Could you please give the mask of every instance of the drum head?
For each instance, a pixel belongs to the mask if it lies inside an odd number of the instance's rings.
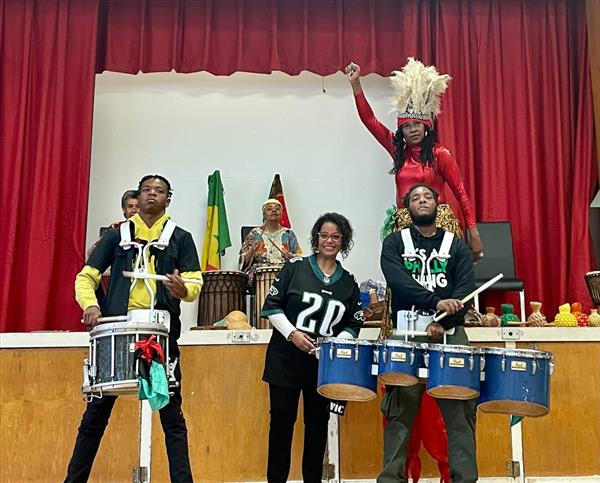
[[[317,344],[322,344],[333,343],[337,345],[353,346],[360,345],[364,345],[373,346],[377,345],[372,341],[363,339],[352,339],[336,337],[318,337],[317,340]]]
[[[370,389],[359,386],[348,384],[336,383],[320,385],[317,389],[318,393],[327,398],[335,400],[352,401],[369,401],[377,397],[376,393]]]
[[[474,354],[484,354],[484,349],[479,347],[471,346],[456,345],[438,344],[428,344],[428,350],[435,352],[453,353]]]
[[[381,346],[393,347],[410,348],[410,349],[414,348],[419,349],[427,346],[426,343],[417,342],[413,342],[401,340],[391,339],[386,339],[381,342]]]
[[[413,376],[409,374],[398,372],[385,372],[387,373],[380,374],[378,378],[380,383],[387,385],[398,386],[411,386],[416,385],[419,381],[418,377]]]
[[[168,336],[168,330],[164,325],[146,322],[115,322],[96,325],[90,332],[90,339],[100,336],[134,333],[141,333],[145,335],[161,335]]]
[[[427,393],[431,396],[435,398],[447,399],[462,400],[468,400],[476,398],[479,396],[480,392],[475,390],[468,387],[452,385],[442,385],[427,390]]]
[[[479,404],[478,407],[481,411],[488,413],[500,413],[519,416],[539,417],[545,415],[549,412],[548,408],[542,405],[529,402],[508,400],[496,400],[494,401],[489,401]]]
[[[484,353],[492,355],[503,355],[509,357],[533,358],[546,359],[552,359],[552,353],[528,349],[515,349],[493,348],[484,348]]]

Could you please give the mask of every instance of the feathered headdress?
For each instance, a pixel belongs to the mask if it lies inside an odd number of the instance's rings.
[[[393,71],[390,79],[394,92],[393,107],[398,119],[398,126],[406,122],[415,121],[422,122],[430,127],[434,126],[433,121],[440,111],[440,99],[452,77],[446,74],[440,75],[434,66],[427,66],[410,56],[406,65],[399,71]]]

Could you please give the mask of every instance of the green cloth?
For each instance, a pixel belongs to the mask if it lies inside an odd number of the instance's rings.
[[[383,225],[380,231],[380,238],[382,242],[390,233],[395,232],[395,219],[394,215],[397,209],[394,205],[386,210],[386,217],[384,221]]]
[[[147,399],[152,410],[156,411],[161,409],[169,403],[169,397],[168,384],[165,371],[163,365],[155,361],[152,361],[150,369],[150,384],[145,378],[139,377],[139,390],[138,395],[140,400]]]

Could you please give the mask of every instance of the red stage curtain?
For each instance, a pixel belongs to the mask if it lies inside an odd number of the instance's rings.
[[[594,153],[594,126],[584,2],[474,1],[445,1],[439,3],[436,48],[436,64],[444,72],[450,72],[454,78],[447,92],[439,122],[443,141],[456,155],[469,192],[475,201],[477,220],[512,222],[517,274],[524,279],[527,300],[543,300],[547,317],[551,320],[559,303],[581,301],[589,305],[590,301],[583,275],[594,267],[588,220],[588,211],[597,181]]]
[[[79,312],[73,300],[73,277],[83,263],[93,100],[94,71],[147,72],[175,70],[179,72],[206,71],[223,75],[239,71],[267,73],[277,69],[294,75],[306,69],[322,75],[334,73],[352,59],[360,63],[366,73],[386,74],[402,66],[410,54],[454,76],[443,105],[439,124],[442,142],[452,149],[460,165],[479,220],[510,220],[513,224],[518,274],[526,281],[528,298],[541,298],[548,314],[563,300],[588,302],[582,274],[593,266],[587,218],[595,176],[592,106],[584,0],[471,0],[385,0],[215,0],[211,1],[173,0],[0,0],[1,47],[0,122],[3,137],[0,146],[1,199],[5,217],[0,245],[2,277],[0,291],[0,331],[78,328]]]
[[[335,73],[353,59],[361,64],[365,72],[375,72],[386,75],[403,64],[408,56],[417,52],[426,62],[432,59],[431,45],[432,7],[436,2],[383,0],[284,0],[205,0],[111,0],[102,3],[101,36],[97,72],[107,70],[127,73],[176,71],[185,72],[207,71],[216,75],[229,75],[237,71],[263,73],[281,71],[293,75],[305,70],[324,75]]]
[[[80,311],[74,300],[73,280],[83,261],[86,229],[97,23],[97,6],[94,2],[38,1],[7,0],[0,4],[0,26],[2,40],[0,50],[0,129],[2,136],[0,147],[0,203],[3,213],[0,253],[1,280],[0,295],[0,331],[27,331],[47,329],[80,329]]]

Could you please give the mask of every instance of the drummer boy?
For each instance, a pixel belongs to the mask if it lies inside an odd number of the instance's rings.
[[[149,265],[145,267],[150,274],[166,275],[167,280],[157,284],[155,280],[148,280],[156,294],[156,309],[169,311],[170,317],[169,345],[170,365],[174,367],[175,378],[180,382],[181,372],[178,364],[179,350],[177,343],[181,331],[180,312],[180,301],[194,301],[200,293],[202,277],[197,253],[191,234],[174,224],[166,212],[171,200],[172,190],[169,181],[160,175],[147,175],[142,178],[138,187],[140,211],[119,227],[108,231],[97,244],[75,282],[76,299],[84,311],[83,322],[89,329],[98,324],[100,315],[111,316],[125,315],[129,310],[150,308],[151,297],[142,280],[131,281],[122,274],[133,269],[136,252],[133,248],[126,249],[121,243],[124,237],[143,244],[160,239],[167,242],[164,249],[150,248]],[[65,482],[83,482],[87,481],[105,429],[117,396],[94,397],[88,403],[82,418]],[[169,465],[171,482],[193,482],[188,453],[187,429],[181,408],[181,390],[178,384],[167,405],[160,410],[160,417],[165,436]],[[111,277],[105,309],[101,315],[94,293],[98,286],[101,275],[110,265]],[[184,283],[183,278],[197,280],[201,283]]]

